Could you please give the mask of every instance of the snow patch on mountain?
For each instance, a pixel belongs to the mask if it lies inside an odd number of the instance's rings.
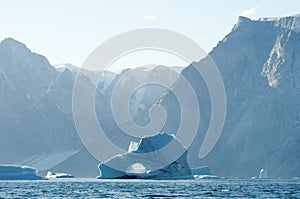
[[[62,73],[66,70],[68,69],[69,70],[75,75],[77,74],[80,68],[71,64],[65,63],[63,64],[59,64],[54,66],[56,70]]]
[[[108,88],[116,77],[117,75],[117,74],[111,71],[107,71],[109,70],[102,72],[100,77],[99,84],[100,85],[102,89],[100,89],[101,93],[104,93]]]
[[[281,77],[279,71],[278,73],[279,66],[283,64],[285,62],[284,55],[284,48],[282,48],[281,44],[281,40],[283,36],[282,34],[280,37],[278,37],[276,42],[270,54],[270,56],[266,63],[264,64],[262,74],[264,78],[265,76],[268,80],[268,83],[270,87],[274,87],[275,88],[279,85],[279,81]]]

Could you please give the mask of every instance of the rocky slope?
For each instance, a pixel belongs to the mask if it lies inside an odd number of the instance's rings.
[[[214,174],[221,176],[237,176],[246,177],[257,176],[261,168],[269,169],[269,176],[276,177],[291,177],[300,175],[300,101],[300,46],[299,17],[290,17],[270,19],[251,20],[241,16],[232,30],[209,54],[219,68],[224,81],[227,98],[227,116],[222,134],[216,146],[208,156],[201,160],[193,158],[197,155],[208,126],[210,115],[210,101],[207,89],[202,79],[191,65],[181,73],[190,81],[197,93],[201,109],[201,122],[197,138],[191,148],[190,161],[195,165],[208,165]],[[172,118],[166,126],[166,131],[176,131],[176,125],[178,121],[178,111],[174,111],[172,97],[167,95],[162,99],[163,103],[172,115],[177,115]],[[198,67],[206,64],[207,58],[197,63]]]
[[[59,152],[67,150],[73,150],[79,147],[80,143],[77,136],[72,117],[71,104],[66,102],[71,101],[71,95],[70,90],[72,90],[73,78],[69,70],[62,73],[57,72],[49,63],[45,57],[31,52],[25,45],[12,39],[5,39],[0,45],[0,121],[0,162],[5,163],[17,162],[26,158],[31,155],[53,152],[54,151]]]

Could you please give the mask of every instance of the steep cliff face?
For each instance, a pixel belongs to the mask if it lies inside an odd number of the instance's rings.
[[[49,63],[45,57],[31,52],[24,44],[9,38],[1,42],[0,47],[0,134],[0,163],[17,163],[33,155],[48,153],[55,151],[59,152],[67,150],[73,150],[79,147],[80,143],[76,133],[72,117],[71,104],[71,94],[70,90],[72,90],[73,78],[69,70],[62,73],[57,72]]]
[[[192,165],[208,165],[215,174],[222,176],[243,176],[248,177],[257,175],[260,168],[267,168],[271,177],[291,177],[300,175],[300,127],[299,123],[300,113],[300,36],[298,24],[300,17],[290,17],[274,19],[262,19],[255,21],[241,16],[232,30],[209,54],[220,70],[225,86],[227,98],[227,116],[222,134],[216,146],[208,156],[199,161],[194,158],[198,152],[209,123],[210,115],[210,99],[205,83],[192,66],[187,67],[182,73],[191,82],[199,100],[201,113],[200,127],[197,138],[191,148],[190,159]],[[173,116],[166,125],[166,131],[176,131],[176,125],[178,121],[178,112],[171,108],[174,103],[173,98],[168,95],[162,99],[164,105]],[[197,63],[197,67],[206,64],[206,58]]]

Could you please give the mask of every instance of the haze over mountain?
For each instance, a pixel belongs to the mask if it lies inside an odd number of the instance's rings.
[[[72,96],[74,80],[80,68],[69,64],[65,64],[53,67],[49,63],[45,57],[32,52],[23,44],[11,38],[3,40],[0,44],[0,110],[2,114],[0,116],[0,164],[18,164],[32,166],[38,169],[43,174],[49,170],[71,173],[78,177],[94,177],[99,174],[97,166],[99,162],[89,154],[81,143],[76,131],[72,111]],[[105,120],[106,131],[120,131],[113,119],[109,108],[113,88],[117,81],[120,75],[110,71],[104,71],[100,78],[96,93],[97,102],[96,107],[100,120]],[[158,87],[153,88],[149,86],[138,91],[133,97],[131,101],[132,106],[131,110],[132,116],[136,118],[140,107],[149,106],[166,90]],[[127,143],[123,143],[124,147],[128,147]],[[97,73],[97,71],[89,71],[92,73]]]
[[[287,177],[300,176],[300,62],[300,33],[299,16],[272,19],[268,18],[255,21],[241,16],[232,30],[209,54],[218,66],[224,81],[227,97],[227,116],[224,128],[218,143],[209,155],[202,160],[198,160],[198,152],[209,123],[210,115],[210,103],[209,94],[204,82],[191,65],[181,72],[191,83],[196,92],[200,102],[201,118],[200,128],[196,139],[190,149],[189,160],[191,165],[196,167],[205,165],[209,166],[214,174],[222,176],[232,176],[249,177],[257,175],[261,168],[269,169],[269,175],[273,177]],[[95,177],[98,173],[97,169],[98,161],[89,154],[81,143],[76,132],[72,112],[72,95],[74,79],[77,73],[75,67],[68,65],[54,68],[45,57],[31,52],[24,44],[9,38],[2,41],[0,47],[0,163],[21,164],[27,164],[45,172],[49,170],[68,173],[81,177]],[[171,93],[165,95],[166,89],[154,87],[148,87],[136,92],[131,101],[131,114],[135,121],[139,123],[147,122],[147,111],[159,97],[162,105],[166,107],[169,117],[163,130],[168,133],[174,133],[178,127],[179,108],[178,104]],[[100,122],[108,132],[120,132],[113,119],[109,105],[113,88],[121,74],[107,72],[101,80],[96,92],[96,109]],[[196,63],[200,67],[207,62],[207,58]],[[126,148],[130,142],[124,142],[122,147]],[[155,70],[159,72],[161,68],[156,66]]]

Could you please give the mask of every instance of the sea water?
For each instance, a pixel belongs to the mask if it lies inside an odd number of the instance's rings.
[[[300,179],[283,180],[281,179],[251,180],[230,179],[210,180],[174,180],[164,181],[142,180],[108,180],[86,179],[60,179],[62,180],[28,181],[0,181],[0,198],[119,198],[204,198],[251,198],[300,198]]]

